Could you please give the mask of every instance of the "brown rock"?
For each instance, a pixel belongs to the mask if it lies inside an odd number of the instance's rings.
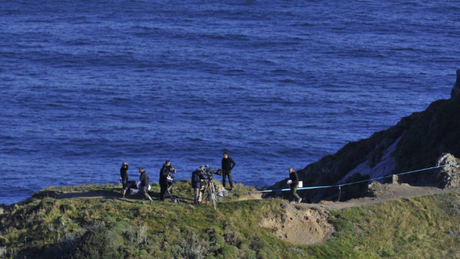
[[[460,165],[459,164],[455,165],[447,166],[436,169],[438,174],[436,177],[440,183],[440,187],[444,189],[445,188],[454,188],[460,186]],[[443,165],[454,164],[459,160],[449,153],[445,153],[440,156],[437,161],[437,166]]]

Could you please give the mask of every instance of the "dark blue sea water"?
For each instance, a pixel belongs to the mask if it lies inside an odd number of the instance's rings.
[[[346,143],[368,137],[374,132],[386,129],[413,112],[424,110],[434,100],[449,98],[456,71],[460,66],[460,6],[458,1],[440,1],[418,0],[411,1],[343,0],[280,1],[270,0],[200,1],[108,0],[1,0],[0,5],[0,168],[0,203],[10,204],[26,198],[44,187],[93,183],[114,183],[118,181],[121,162],[128,161],[131,178],[139,179],[138,167],[144,167],[154,183],[158,180],[158,172],[163,162],[169,158],[178,170],[178,179],[189,178],[193,170],[203,163],[219,168],[223,150],[227,150],[237,164],[233,172],[234,181],[263,187],[286,177],[290,166],[300,169],[328,154],[334,153]]]

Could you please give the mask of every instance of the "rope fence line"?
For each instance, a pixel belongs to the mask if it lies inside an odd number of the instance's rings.
[[[336,188],[338,187],[339,189],[344,186],[346,186],[363,183],[379,180],[381,180],[387,178],[392,177],[395,175],[397,176],[404,175],[426,171],[449,166],[454,166],[460,164],[460,162],[456,162],[458,163],[453,163],[436,166],[420,169],[410,171],[396,174],[392,174],[385,176],[364,180],[348,183],[332,185],[319,186],[301,187],[296,190],[310,190],[317,189]],[[290,191],[290,188],[285,188],[283,189],[264,190],[258,191],[252,191],[255,193],[262,193],[277,192]]]

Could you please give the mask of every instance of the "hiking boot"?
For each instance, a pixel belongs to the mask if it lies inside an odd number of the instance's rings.
[[[234,190],[233,186],[230,190],[230,192],[233,192]]]
[[[150,200],[150,205],[153,204],[153,200]]]
[[[302,200],[302,198],[299,198],[298,202],[296,203],[300,204]]]
[[[295,202],[294,201],[290,201],[290,204],[295,204]]]

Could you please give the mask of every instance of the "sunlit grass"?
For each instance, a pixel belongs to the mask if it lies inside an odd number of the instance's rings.
[[[184,202],[178,203],[155,201],[153,205],[142,204],[138,198],[122,199],[77,198],[65,199],[38,196],[20,204],[9,206],[0,218],[0,245],[9,256],[28,257],[39,254],[46,258],[72,257],[77,258],[94,257],[97,251],[104,251],[111,258],[379,258],[383,257],[400,258],[455,258],[460,256],[456,249],[460,244],[460,194],[440,195],[406,199],[382,203],[371,207],[362,207],[333,211],[330,220],[338,230],[329,241],[316,245],[293,245],[277,238],[270,229],[261,228],[259,222],[266,216],[284,212],[278,199],[237,201],[237,194],[230,195],[218,203],[218,211],[208,203],[195,207],[191,206],[192,192],[189,181],[178,181],[174,193]],[[48,188],[44,190],[61,192],[106,191],[120,194],[121,185],[90,186]],[[252,189],[241,185],[236,187],[235,194],[240,187],[243,193]],[[152,193],[159,192],[159,186],[153,184]]]

